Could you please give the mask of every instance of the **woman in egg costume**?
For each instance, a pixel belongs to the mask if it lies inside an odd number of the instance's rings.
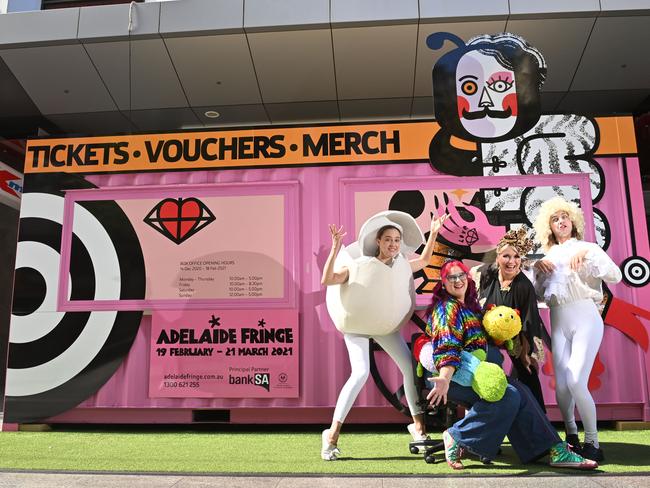
[[[395,211],[385,211],[373,216],[362,225],[357,242],[347,247],[342,246],[342,238],[346,235],[342,227],[329,226],[333,245],[323,270],[322,284],[327,286],[327,308],[334,324],[343,334],[351,366],[351,375],[341,390],[336,405],[331,427],[322,432],[321,459],[328,461],[336,460],[340,453],[337,444],[342,425],[357,396],[368,378],[370,370],[369,345],[370,337],[379,344],[395,362],[402,373],[405,393],[413,421],[407,428],[415,441],[427,438],[422,409],[418,404],[418,397],[412,370],[410,351],[399,331],[412,315],[415,303],[413,273],[422,269],[427,265],[432,254],[437,234],[447,216],[434,217],[431,222],[430,233],[421,256],[407,261],[405,255],[414,252],[425,240],[414,218],[403,212]]]
[[[551,330],[556,397],[564,420],[568,443],[585,457],[600,462],[604,460],[604,455],[598,441],[596,407],[588,388],[588,379],[603,336],[604,324],[598,308],[603,299],[602,282],[615,283],[621,280],[622,276],[620,269],[597,244],[584,241],[584,215],[577,205],[558,196],[543,203],[534,224],[536,235],[546,256],[536,263],[536,289],[550,308]],[[585,431],[584,446],[580,446],[574,410],[577,406]]]

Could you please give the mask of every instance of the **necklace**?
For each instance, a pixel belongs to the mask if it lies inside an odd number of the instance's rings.
[[[516,274],[512,279],[506,280],[502,277],[501,271],[499,271],[498,277],[501,291],[504,292],[510,291],[512,282],[516,276]]]

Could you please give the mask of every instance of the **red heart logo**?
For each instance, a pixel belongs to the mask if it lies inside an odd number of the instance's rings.
[[[177,244],[180,244],[193,235],[215,220],[214,214],[210,210],[203,202],[193,196],[188,198],[167,198],[159,202],[149,213],[143,221],[158,231]]]
[[[161,221],[162,226],[172,235],[177,239],[181,240],[198,225],[201,214],[201,208],[198,202],[193,199],[187,200],[179,199],[177,200],[167,200],[158,208],[158,216]]]

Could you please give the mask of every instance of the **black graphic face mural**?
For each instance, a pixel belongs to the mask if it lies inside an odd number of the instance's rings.
[[[427,45],[434,50],[440,49],[446,40],[453,42],[458,47],[441,57],[432,71],[435,115],[443,130],[463,139],[482,142],[495,142],[512,138],[525,132],[534,126],[541,114],[540,91],[546,75],[546,65],[540,53],[523,39],[513,34],[484,35],[475,38],[466,44],[458,37],[449,33],[434,33],[427,38]]]

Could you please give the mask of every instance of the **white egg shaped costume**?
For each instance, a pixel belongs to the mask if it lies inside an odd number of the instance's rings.
[[[414,218],[409,214],[398,211],[385,211],[372,216],[362,225],[357,242],[340,250],[334,265],[336,271],[346,266],[350,272],[345,284],[327,286],[326,302],[329,314],[337,329],[345,333],[374,336],[392,334],[409,320],[415,307],[415,291],[411,267],[405,255],[414,252],[424,241],[424,237]],[[400,252],[394,260],[391,267],[375,257],[378,251],[376,232],[385,225],[390,225],[399,229],[402,234]]]

